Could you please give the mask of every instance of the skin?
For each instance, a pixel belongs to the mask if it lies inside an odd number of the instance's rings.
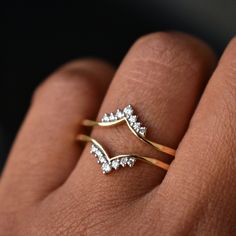
[[[161,235],[236,235],[236,67],[236,39],[232,39],[226,48],[217,65],[214,53],[205,43],[189,35],[173,32],[167,33],[156,33],[142,37],[134,43],[116,72],[105,62],[93,59],[80,60],[69,63],[55,72],[38,87],[34,93],[31,106],[13,146],[0,181],[0,234],[5,236],[12,235]],[[79,125],[84,118],[100,119],[105,112],[112,112],[129,104],[133,105],[140,119],[148,128],[147,135],[150,139],[177,149],[177,153],[167,173],[159,168],[139,162],[132,169],[124,168],[105,176],[101,172],[100,167],[89,152],[90,145],[83,146],[74,140],[78,133],[89,132]],[[93,128],[91,135],[104,145],[112,155],[133,152],[145,155],[156,156],[161,160],[170,162],[170,158],[157,152],[133,137],[125,126],[114,128]]]

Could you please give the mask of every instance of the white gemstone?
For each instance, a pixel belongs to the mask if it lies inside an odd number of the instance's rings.
[[[146,132],[146,127],[141,127],[139,131],[139,133],[141,136],[145,136]]]
[[[127,162],[127,164],[130,166],[128,167],[133,167],[136,161],[136,158],[134,157],[130,157]]]
[[[90,153],[95,153],[97,151],[97,147],[93,144],[91,148]]]
[[[109,118],[107,114],[104,114],[103,119],[102,117],[102,122],[108,122],[109,120]]]
[[[104,155],[103,154],[99,149],[95,152],[96,156],[100,157]]]
[[[124,112],[126,116],[131,116],[133,113],[133,109],[131,105],[128,105],[128,106],[124,108]]]
[[[140,122],[135,122],[133,125],[134,130],[137,132],[139,132],[140,126],[141,126]]]
[[[127,157],[123,157],[122,159],[121,157],[120,164],[124,167],[125,167],[127,163],[128,159]]]
[[[120,119],[124,117],[124,113],[118,109],[117,108],[116,116],[119,120]]]
[[[106,162],[102,164],[101,168],[104,174],[109,173],[112,169],[111,165],[108,163]]]
[[[135,115],[131,116],[130,115],[129,119],[128,119],[131,124],[135,123],[137,120],[137,116]]]
[[[105,160],[104,156],[99,156],[98,159],[98,161],[96,162],[101,163],[105,163],[106,162],[106,158]]]
[[[112,161],[112,166],[115,170],[119,168],[120,164],[120,163],[118,159]]]
[[[112,112],[111,114],[110,112],[109,121],[113,121],[117,119]]]

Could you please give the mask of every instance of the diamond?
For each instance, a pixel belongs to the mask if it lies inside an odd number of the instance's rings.
[[[130,115],[129,119],[128,119],[131,124],[136,122],[137,120],[137,116],[135,115],[131,116]]]
[[[135,122],[133,125],[134,130],[137,132],[139,132],[140,126],[141,126],[140,122]]]
[[[144,137],[146,133],[146,127],[141,127],[139,131],[139,134]]]
[[[107,160],[103,157],[105,156],[99,156],[97,162],[100,163],[105,163],[106,161]]]
[[[111,114],[110,112],[109,121],[113,121],[117,119],[112,112]]]
[[[126,116],[129,116],[133,114],[133,109],[131,105],[128,105],[128,106],[124,108],[124,112]]]
[[[115,116],[119,119],[123,118],[124,117],[124,113],[118,109],[117,110],[116,115]]]
[[[96,152],[97,151],[97,147],[93,144],[91,147],[90,153],[92,154]]]
[[[104,174],[111,172],[112,168],[110,164],[106,162],[102,164],[101,168]]]
[[[113,160],[112,163],[112,167],[116,170],[119,168],[120,164],[119,160],[117,159],[115,160]]]
[[[127,157],[123,157],[122,159],[121,157],[120,164],[123,166],[121,167],[125,167],[127,163],[128,159]]]
[[[100,157],[104,155],[103,154],[98,148],[95,153],[96,155],[96,156]]]
[[[109,118],[107,114],[104,114],[103,119],[102,117],[102,122],[109,122]]]
[[[134,157],[130,157],[127,162],[127,164],[130,166],[128,167],[133,167],[136,161],[136,158]]]

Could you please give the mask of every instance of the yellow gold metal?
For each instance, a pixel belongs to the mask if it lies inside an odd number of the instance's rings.
[[[130,125],[126,117],[120,118],[122,119],[106,122],[100,122],[89,120],[83,120],[82,124],[85,126],[92,126],[90,127],[96,126],[105,127],[114,126],[120,123],[125,122],[133,134],[137,137],[142,141],[148,144],[149,144],[159,151],[167,154],[171,156],[172,157],[174,157],[176,152],[175,150],[171,148],[154,142],[150,140],[145,137],[138,135],[133,129]]]
[[[161,161],[154,158],[142,156],[135,154],[124,154],[111,157],[109,157],[109,156],[105,150],[99,142],[89,136],[83,134],[79,134],[76,139],[80,141],[87,142],[91,142],[100,148],[106,155],[109,159],[111,161],[118,158],[127,157],[134,157],[138,160],[145,162],[152,165],[156,166],[165,170],[168,170],[169,166],[169,165]],[[86,123],[88,121],[87,119]]]

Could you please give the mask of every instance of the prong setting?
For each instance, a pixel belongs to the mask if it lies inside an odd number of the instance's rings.
[[[111,122],[123,119],[125,118],[129,125],[135,133],[141,137],[145,137],[146,135],[147,128],[146,127],[141,125],[142,124],[138,121],[138,117],[134,114],[134,110],[132,106],[131,105],[127,105],[123,110],[117,109],[118,110],[114,113],[110,113],[109,116],[106,112],[106,115],[105,113],[101,120],[103,122]]]
[[[96,159],[97,157],[97,163],[101,165],[101,169],[103,173],[103,174],[107,174],[111,172],[113,168],[115,171],[121,167],[123,167],[128,166],[132,168],[136,161],[136,158],[132,156],[126,155],[128,156],[122,156],[111,160],[103,150],[97,145],[93,143],[90,150],[90,153],[93,154]]]

